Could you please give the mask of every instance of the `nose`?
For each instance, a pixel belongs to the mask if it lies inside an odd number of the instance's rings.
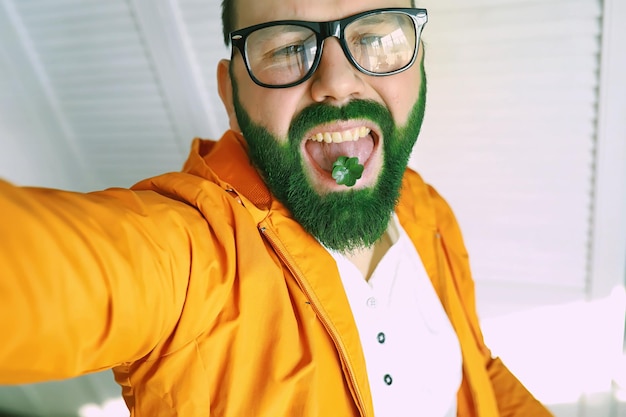
[[[364,91],[365,86],[363,76],[365,76],[350,63],[344,53],[338,40],[333,37],[329,37],[324,42],[321,59],[319,65],[312,78],[311,91],[311,95],[314,101],[319,102],[325,102],[339,106],[345,104],[352,99],[361,96]]]

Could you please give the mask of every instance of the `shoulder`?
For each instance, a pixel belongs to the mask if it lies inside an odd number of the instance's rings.
[[[451,207],[442,195],[437,191],[435,187],[425,182],[421,175],[411,169],[407,169],[404,176],[399,207],[408,206],[415,217],[422,220],[426,217],[432,224],[437,226],[437,229],[445,228],[456,225],[456,220]]]
[[[419,173],[407,168],[403,181],[402,193],[397,210],[399,216],[404,219],[404,223],[410,228],[420,228],[430,230],[437,233],[448,254],[454,253],[454,258],[466,260],[467,252],[459,224],[451,207],[443,196],[431,185],[425,182]]]

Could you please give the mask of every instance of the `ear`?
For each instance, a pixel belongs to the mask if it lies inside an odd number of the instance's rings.
[[[238,123],[233,102],[233,93],[232,82],[230,74],[230,70],[231,61],[229,60],[223,59],[219,61],[217,68],[217,76],[218,92],[228,116],[229,120],[229,125],[231,129],[237,132],[241,132]]]

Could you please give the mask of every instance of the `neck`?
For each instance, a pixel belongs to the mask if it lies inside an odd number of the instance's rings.
[[[347,259],[353,263],[362,274],[366,281],[369,281],[378,264],[387,251],[392,246],[392,241],[388,233],[385,233],[373,246],[356,251],[353,253],[345,255]]]

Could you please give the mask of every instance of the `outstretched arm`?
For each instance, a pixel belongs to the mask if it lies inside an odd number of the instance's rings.
[[[33,188],[18,188],[0,181],[0,332],[3,340],[0,344],[0,383],[19,383],[70,377],[109,367],[144,356],[171,334],[180,316],[188,288],[193,248],[211,251],[206,222],[194,207],[149,191],[134,191],[114,189],[96,193],[84,194]]]

